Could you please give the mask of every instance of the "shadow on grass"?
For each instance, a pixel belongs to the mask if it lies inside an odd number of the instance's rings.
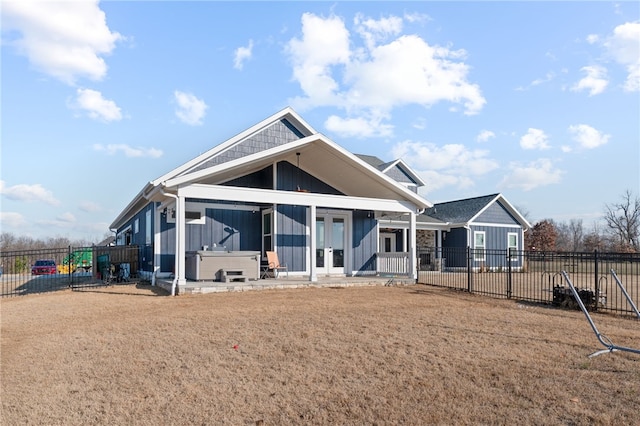
[[[169,292],[157,286],[153,286],[147,282],[123,282],[106,285],[99,283],[93,286],[89,285],[81,287],[75,287],[74,291],[115,295],[138,296],[153,297],[170,295]]]

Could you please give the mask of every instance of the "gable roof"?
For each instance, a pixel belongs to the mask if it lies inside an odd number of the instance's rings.
[[[402,159],[397,159],[389,162],[385,162],[376,156],[360,154],[354,154],[359,158],[377,169],[383,173],[394,178],[397,182],[412,183],[419,187],[425,185],[425,183]]]
[[[395,180],[317,132],[290,108],[286,108],[158,178],[149,182],[113,222],[110,228],[116,228],[138,211],[150,201],[161,201],[171,192],[175,193],[177,189],[190,185],[219,185],[264,169],[280,161],[286,161],[319,178],[332,187],[348,196],[378,199],[405,200],[422,209],[430,207],[431,203]]]
[[[470,224],[495,202],[499,202],[522,226],[526,230],[532,226],[527,221],[506,199],[502,194],[498,193],[483,196],[434,204],[431,208],[425,210],[424,215],[446,222],[452,225],[462,226]]]

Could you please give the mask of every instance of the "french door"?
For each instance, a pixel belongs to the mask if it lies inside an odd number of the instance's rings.
[[[318,274],[345,274],[346,270],[348,253],[347,249],[348,245],[348,234],[347,229],[349,225],[349,214],[327,213],[322,214],[317,214],[316,221],[316,266]]]

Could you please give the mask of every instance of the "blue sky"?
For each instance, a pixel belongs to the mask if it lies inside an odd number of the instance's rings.
[[[527,213],[531,223],[548,218],[561,222],[580,218],[588,229],[602,216],[605,203],[617,202],[626,189],[640,194],[640,5],[633,2],[71,2],[2,1],[1,116],[1,231],[38,238],[62,236],[97,241],[107,233],[109,224],[145,184],[289,105],[316,129],[353,153],[375,155],[386,161],[401,158],[426,180],[421,194],[433,203],[500,192],[513,204]]]

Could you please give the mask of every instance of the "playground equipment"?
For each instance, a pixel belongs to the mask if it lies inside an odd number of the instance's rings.
[[[67,274],[76,272],[79,269],[83,269],[85,273],[92,269],[92,264],[93,252],[91,248],[87,249],[76,250],[72,252],[67,256],[63,259],[62,263],[58,265],[57,269],[59,274]]]
[[[600,333],[585,306],[578,292],[568,276],[567,272],[563,270],[561,273],[572,292],[576,302],[584,313],[593,331],[600,342],[606,349],[595,352],[588,356],[589,358],[597,356],[605,353],[609,353],[615,351],[625,351],[640,354],[640,349],[635,349],[616,345],[608,338]],[[637,313],[638,311],[628,295],[622,284],[612,270],[611,271],[618,284],[627,298],[627,299],[632,305]]]

